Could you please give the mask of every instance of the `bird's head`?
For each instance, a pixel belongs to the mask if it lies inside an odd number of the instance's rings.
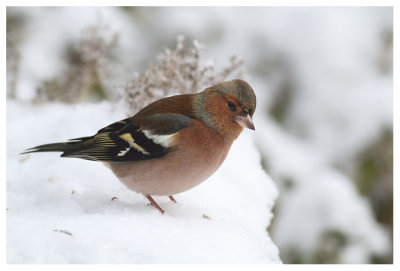
[[[256,107],[256,97],[253,90],[249,84],[242,80],[237,79],[235,80],[223,82],[209,88],[198,94],[196,101],[199,114],[202,119],[209,127],[213,128],[222,133],[235,133],[239,134],[243,127],[255,130],[252,118]]]

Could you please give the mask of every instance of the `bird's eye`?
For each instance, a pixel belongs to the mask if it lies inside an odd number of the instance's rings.
[[[228,105],[229,109],[234,112],[235,110],[236,112],[236,107],[234,103],[230,101],[229,100]]]

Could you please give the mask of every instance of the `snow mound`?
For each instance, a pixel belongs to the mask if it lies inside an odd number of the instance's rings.
[[[260,156],[253,143],[252,132],[246,130],[234,144],[223,166],[209,179],[194,189],[176,196],[177,204],[173,203],[166,197],[154,197],[166,212],[162,215],[148,203],[144,197],[124,187],[110,171],[100,163],[76,159],[59,158],[56,153],[47,153],[19,155],[25,149],[40,144],[55,142],[92,134],[106,125],[125,117],[121,112],[113,111],[108,103],[77,105],[49,104],[40,107],[9,101],[7,105],[7,263],[281,263],[278,250],[271,240],[266,230],[272,217],[271,211],[278,192],[272,180],[265,174],[260,164]]]

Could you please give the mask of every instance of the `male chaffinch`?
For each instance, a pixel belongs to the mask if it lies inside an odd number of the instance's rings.
[[[239,135],[244,127],[255,130],[252,119],[256,105],[256,96],[248,83],[241,79],[223,82],[196,94],[179,95],[161,99],[148,105],[132,117],[114,123],[100,130],[93,136],[72,139],[66,142],[41,145],[28,149],[23,153],[42,152],[63,152],[60,157],[73,157],[104,162],[120,180],[129,188],[144,195],[162,214],[164,210],[153,200],[152,195],[168,195],[171,200],[175,202],[173,195],[190,189],[204,181],[216,171],[225,159],[233,142]]]

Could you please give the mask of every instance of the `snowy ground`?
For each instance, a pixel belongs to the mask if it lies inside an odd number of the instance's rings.
[[[75,159],[59,158],[56,153],[45,153],[26,155],[18,155],[22,150],[40,144],[93,134],[100,128],[124,117],[121,113],[111,110],[108,103],[72,106],[57,104],[49,104],[41,107],[11,101],[7,103],[7,263],[280,263],[279,255],[266,230],[272,217],[271,209],[277,196],[277,189],[271,180],[263,171],[260,164],[260,156],[254,145],[252,132],[245,131],[236,142],[221,169],[204,183],[190,191],[176,196],[178,204],[171,203],[167,197],[155,198],[167,212],[163,215],[149,205],[144,197],[125,188],[108,169],[99,163]]]

